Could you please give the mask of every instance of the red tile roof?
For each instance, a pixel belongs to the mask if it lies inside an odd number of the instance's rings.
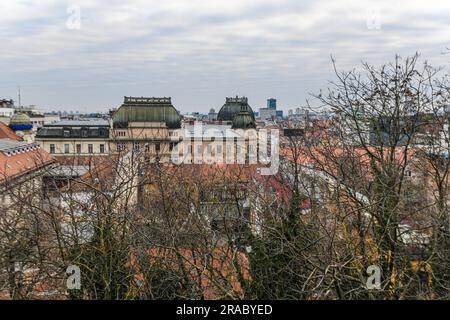
[[[28,144],[10,140],[8,139],[2,139],[3,141],[12,142],[15,147],[7,149],[0,150],[0,184],[8,180],[16,178],[27,173],[41,168],[54,162],[53,158],[45,151],[35,144]]]
[[[14,131],[7,126],[7,125],[2,122],[0,122],[0,139],[5,139],[5,138],[18,141],[23,140],[18,136],[16,135]]]
[[[383,167],[385,161],[389,162],[390,151],[386,148],[382,150],[372,147],[366,149],[359,147],[314,147],[316,148],[294,150],[287,148],[280,148],[280,156],[291,162],[295,162],[303,167],[328,174],[332,176],[339,176],[342,178],[349,174],[361,177],[373,178],[373,165],[379,168]],[[393,152],[393,161],[400,167],[412,162],[404,162],[406,158],[415,162],[417,154],[416,150],[397,147]]]

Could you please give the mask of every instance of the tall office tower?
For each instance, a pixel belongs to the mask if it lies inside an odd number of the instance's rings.
[[[277,107],[277,100],[273,98],[271,98],[267,100],[267,108],[270,109],[276,109]]]

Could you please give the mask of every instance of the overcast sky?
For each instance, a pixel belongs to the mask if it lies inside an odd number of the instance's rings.
[[[264,105],[267,98],[274,97],[278,99],[280,107],[285,110],[303,105],[309,94],[327,86],[327,80],[333,79],[330,54],[336,57],[339,69],[349,69],[365,60],[377,65],[392,59],[396,53],[406,56],[418,51],[432,64],[441,66],[450,65],[450,55],[442,54],[450,44],[450,0],[402,0],[398,1],[332,0],[131,0],[76,0],[72,1],[50,0],[1,0],[0,5],[2,16],[0,20],[0,98],[17,98],[17,86],[21,86],[23,105],[36,104],[48,110],[63,110],[98,111],[121,105],[124,95],[147,96],[171,96],[176,107],[182,111],[207,111],[211,108],[220,108],[226,96],[245,95],[255,110]]]

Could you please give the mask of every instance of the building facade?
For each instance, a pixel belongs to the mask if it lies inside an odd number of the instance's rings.
[[[91,156],[108,155],[110,146],[109,141],[110,126],[109,121],[101,119],[88,119],[86,120],[65,120],[45,125],[36,133],[35,141],[47,152],[57,157],[68,156]]]
[[[110,135],[111,147],[113,153],[126,153],[132,151],[147,156],[167,160],[176,144],[180,141],[181,118],[179,113],[172,104],[170,97],[125,97],[124,102],[113,115],[112,125],[112,130]]]
[[[235,164],[242,164],[255,163],[257,160],[258,141],[255,118],[253,111],[249,105],[247,97],[226,98],[226,102],[219,111],[216,123],[205,123],[185,124],[181,131],[181,143],[178,144],[172,160],[179,163],[192,164],[216,164],[220,163]]]
[[[272,120],[276,118],[277,116],[277,111],[276,109],[268,108],[260,108],[259,113],[259,117],[264,120]]]
[[[39,193],[42,189],[42,181],[43,171],[48,167],[54,163],[53,158],[35,143],[29,143],[8,139],[0,139],[0,206],[3,212],[13,211],[16,206],[14,201],[16,193],[20,192],[22,198],[28,191],[32,195]]]
[[[0,117],[10,118],[11,117],[14,115],[15,109],[13,108],[0,107]]]

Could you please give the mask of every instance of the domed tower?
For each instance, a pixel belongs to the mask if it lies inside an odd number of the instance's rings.
[[[251,129],[255,129],[256,127],[255,119],[254,119],[253,115],[248,112],[241,112],[237,114],[234,117],[232,124],[232,129],[244,129],[242,130]]]
[[[17,113],[19,114],[15,114],[11,119],[9,125],[12,130],[17,131],[28,131],[32,130],[33,126],[31,122],[30,117],[24,113]]]
[[[30,142],[33,140],[32,137],[32,132],[33,126],[30,117],[24,113],[17,113],[11,118],[9,126],[16,134],[18,136],[22,139]]]
[[[251,107],[249,106],[247,97],[240,97],[236,96],[235,98],[231,98],[227,97],[226,102],[220,110],[217,117],[217,120],[222,121],[227,121],[232,122],[235,116],[239,113],[243,112],[247,112],[254,120],[254,113]]]
[[[120,152],[132,150],[147,156],[156,156],[154,158],[159,160],[169,158],[174,147],[180,140],[181,118],[180,114],[172,104],[170,97],[125,97],[123,103],[114,114],[113,121],[112,136],[116,151]]]
[[[124,102],[115,113],[113,117],[113,128],[127,128],[130,123],[163,123],[170,129],[177,129],[181,128],[181,118],[179,113],[171,103],[171,98],[149,98],[125,97]]]

